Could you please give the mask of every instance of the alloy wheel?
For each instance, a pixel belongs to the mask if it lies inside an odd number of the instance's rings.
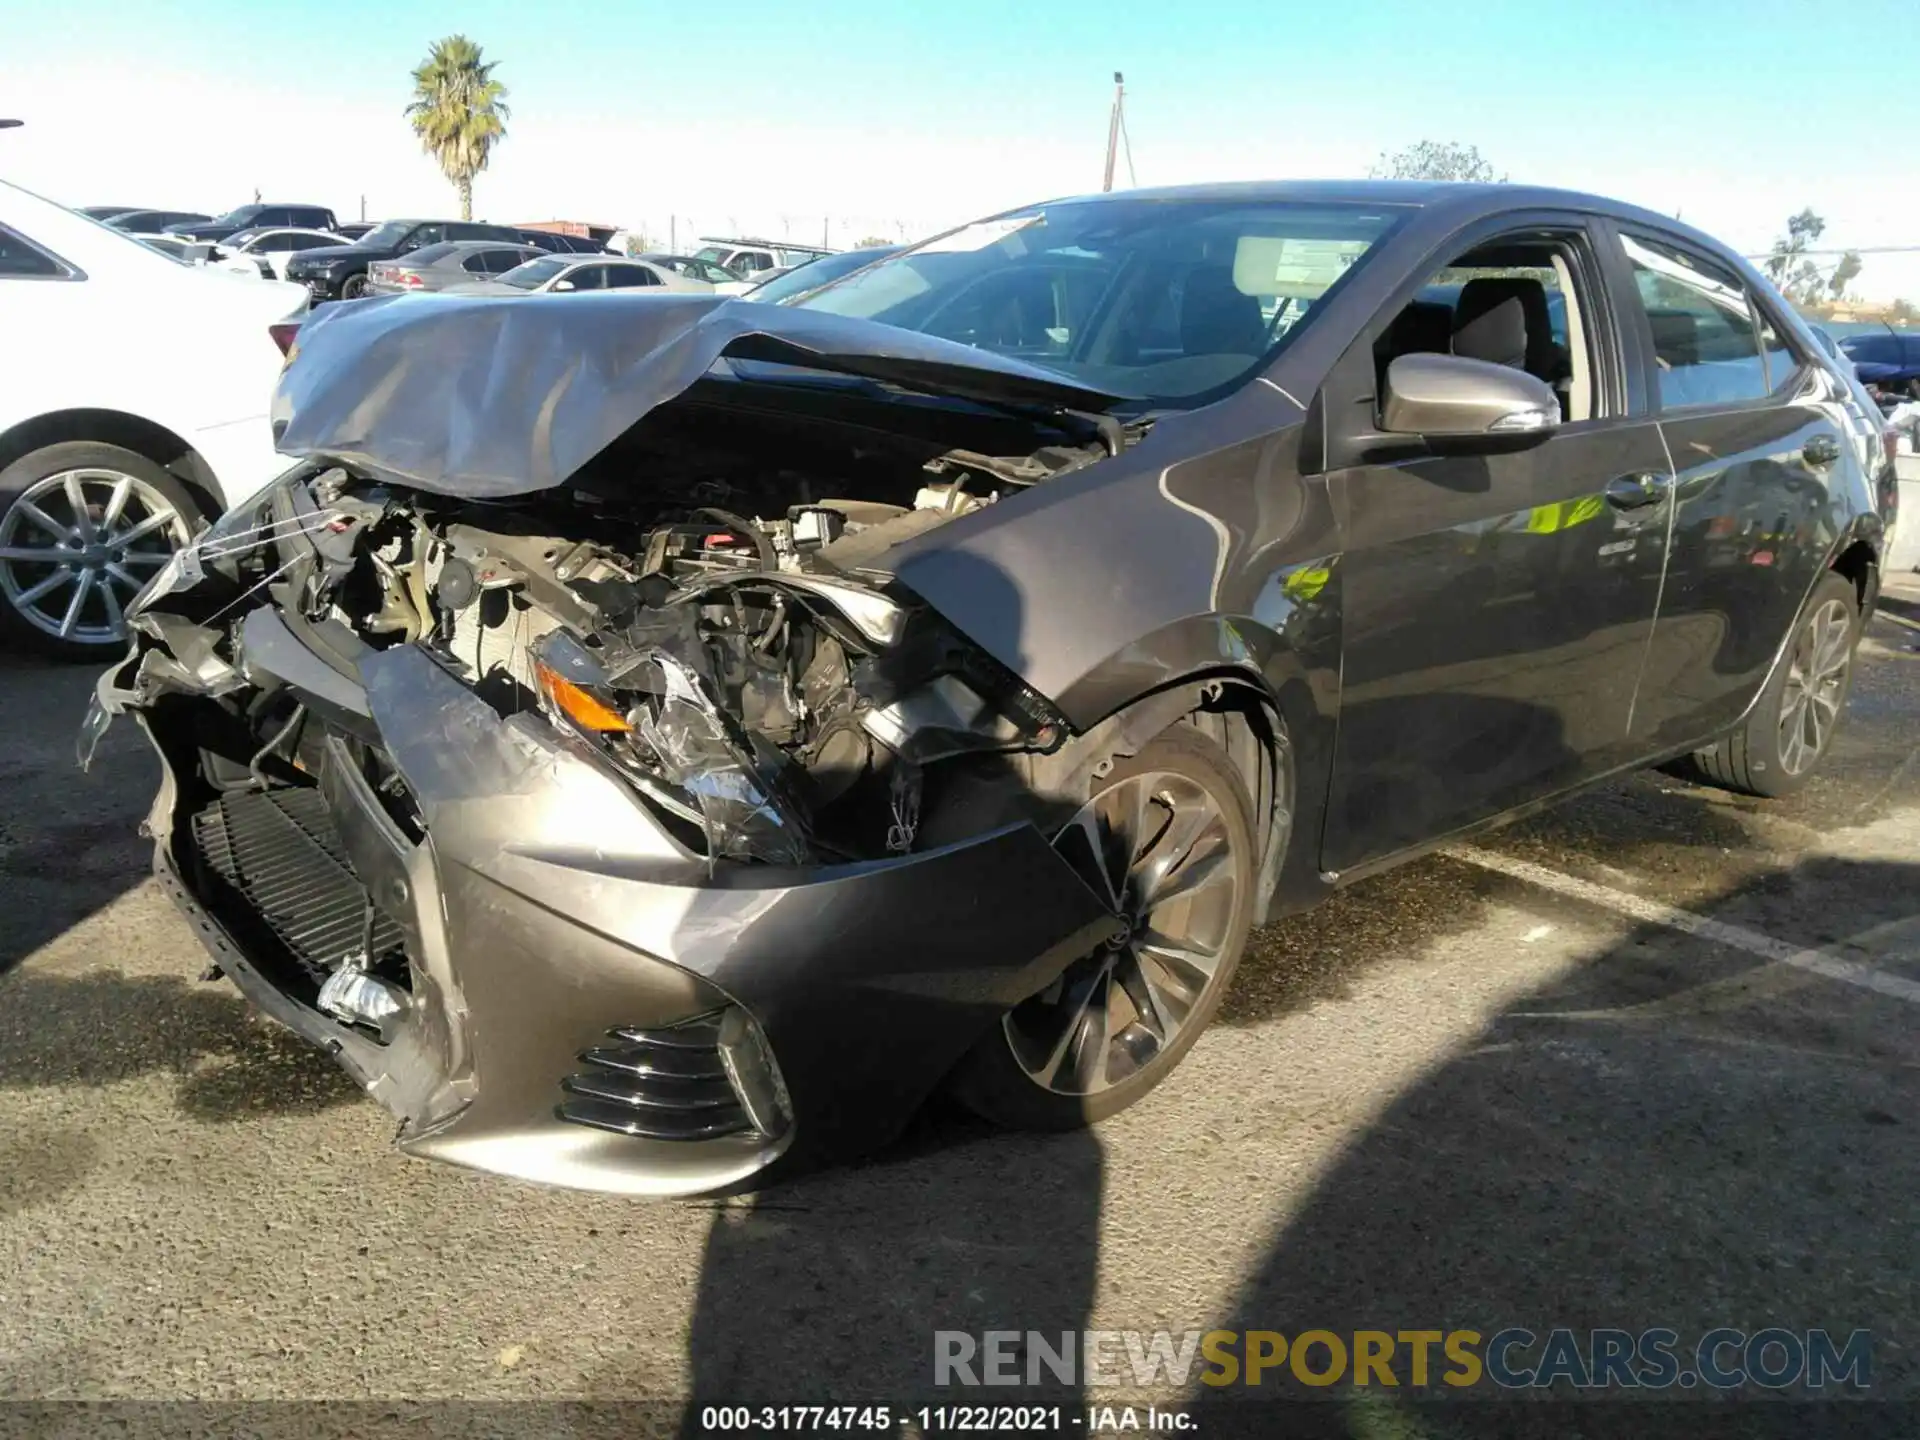
[[[112,469],[90,467],[67,470],[41,479],[19,495],[0,518],[0,593],[25,621],[51,637],[83,644],[110,644],[125,637],[124,607],[174,552],[190,542],[190,525],[174,504],[150,482]]]
[[[1089,800],[1055,838],[1054,847],[1113,908],[1120,927],[1112,938],[1072,964],[1054,983],[1010,1012],[1003,1023],[1014,1060],[1031,1080],[1054,1093],[1086,1097],[1135,1076],[1168,1050],[1220,980],[1240,887],[1232,836],[1218,797],[1190,777],[1168,771],[1152,771],[1120,778]]]
[[[1798,776],[1823,754],[1840,713],[1852,657],[1852,624],[1846,605],[1831,598],[1814,610],[1795,637],[1781,699],[1779,733],[1781,766],[1787,774]]]

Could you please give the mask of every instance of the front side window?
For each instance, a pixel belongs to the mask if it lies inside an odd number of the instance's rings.
[[[591,265],[577,267],[567,272],[564,278],[570,283],[575,291],[598,290],[604,288],[607,279],[606,267]]]
[[[1763,398],[1769,393],[1767,366],[1752,304],[1744,286],[1734,275],[1678,246],[1632,235],[1621,238],[1652,333],[1661,404],[1665,408],[1736,404]]]
[[[1591,272],[1590,251],[1581,232],[1541,230],[1513,233],[1477,244],[1440,267],[1383,328],[1373,343],[1377,383],[1383,387],[1392,361],[1412,353],[1449,354],[1524,370],[1555,390],[1565,422],[1578,423],[1600,415],[1591,330],[1580,309],[1575,276]]]
[[[789,302],[796,307],[867,318],[1036,362],[1079,381],[1159,408],[1198,405],[1245,380],[1291,337],[1320,299],[1354,270],[1406,212],[1399,206],[1222,200],[1157,201],[1120,199],[1060,203],[979,222],[884,259]]]

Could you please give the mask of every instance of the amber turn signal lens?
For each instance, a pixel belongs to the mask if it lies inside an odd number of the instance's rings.
[[[551,706],[584,730],[597,733],[628,732],[631,728],[625,718],[587,690],[566,679],[550,667],[536,662],[535,672],[542,691]]]

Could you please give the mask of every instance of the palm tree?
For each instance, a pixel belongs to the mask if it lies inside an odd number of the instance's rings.
[[[412,72],[415,98],[405,111],[426,152],[432,155],[459,193],[462,219],[472,220],[472,189],[474,177],[487,167],[493,147],[506,136],[505,121],[510,117],[505,86],[491,77],[495,64],[481,61],[481,47],[457,33],[432,45],[428,58]]]

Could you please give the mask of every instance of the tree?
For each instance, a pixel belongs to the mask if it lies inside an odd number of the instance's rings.
[[[863,249],[889,246],[895,242],[879,236],[867,236],[855,242],[853,249]]]
[[[1887,313],[1890,320],[1897,323],[1906,324],[1920,317],[1920,310],[1910,301],[1903,298],[1895,300],[1889,308]]]
[[[1857,277],[1862,268],[1862,258],[1856,250],[1847,250],[1842,256],[1828,282],[1828,289],[1833,300],[1838,301],[1845,298],[1848,285]]]
[[[1423,141],[1391,154],[1383,152],[1369,171],[1370,178],[1399,179],[1416,179],[1481,183],[1504,183],[1508,177],[1504,174],[1497,174],[1475,146],[1454,142]]]
[[[415,98],[405,112],[425,151],[432,156],[459,194],[462,220],[472,219],[472,189],[474,178],[487,167],[494,146],[506,138],[507,89],[493,77],[494,63],[482,61],[481,47],[457,33],[433,44],[427,59],[412,72]]]
[[[1784,290],[1790,290],[1796,278],[1804,276],[1805,269],[1811,262],[1805,259],[1806,253],[1825,231],[1825,221],[1808,207],[1787,220],[1787,235],[1775,241],[1764,265],[1768,277]]]

